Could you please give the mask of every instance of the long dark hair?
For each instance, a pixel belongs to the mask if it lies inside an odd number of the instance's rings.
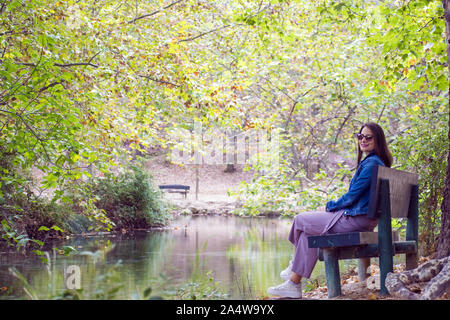
[[[384,132],[382,128],[377,123],[371,122],[366,123],[360,128],[359,132],[360,134],[365,126],[370,129],[374,137],[375,148],[374,151],[376,155],[380,158],[387,167],[391,167],[393,162],[393,158],[388,148]],[[358,142],[358,154],[357,165],[359,165],[361,161],[362,157],[362,151]]]

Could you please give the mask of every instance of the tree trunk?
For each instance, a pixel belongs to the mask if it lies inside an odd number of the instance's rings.
[[[439,258],[445,257],[450,255],[450,144],[449,149],[446,175],[444,191],[443,197],[443,201],[441,205],[441,226],[440,235],[438,240],[436,253],[436,257]],[[450,0],[443,0],[444,14],[445,23],[446,29],[446,35],[447,53],[449,73],[450,75],[450,6]],[[450,143],[450,114],[449,116],[449,128],[448,139]],[[449,113],[450,111],[450,99],[449,101]],[[449,100],[450,98],[450,87],[449,89]]]
[[[227,164],[225,169],[224,172],[227,173],[232,173],[236,171],[235,165],[233,164]]]
[[[231,130],[227,132],[226,143],[226,148],[223,149],[226,153],[226,169],[223,171],[226,173],[232,173],[236,171],[235,165],[237,164],[237,136],[236,136],[239,132],[235,130]]]

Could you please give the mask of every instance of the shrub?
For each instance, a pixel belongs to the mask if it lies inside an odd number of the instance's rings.
[[[92,178],[86,182],[79,181],[68,188],[66,194],[65,201],[54,201],[43,196],[37,196],[27,188],[15,183],[6,183],[0,184],[0,245],[7,244],[13,245],[18,248],[24,248],[28,245],[41,244],[47,239],[61,236],[63,234],[83,233],[88,231],[132,229],[164,225],[169,217],[168,211],[162,200],[160,191],[152,185],[150,174],[137,167],[132,167],[125,170],[125,172],[116,176],[110,173],[102,177]],[[19,174],[19,171],[8,168],[10,176],[17,180],[21,178],[26,186],[31,185],[31,180],[25,173]],[[4,175],[2,181],[8,181]]]
[[[93,179],[90,184],[90,191],[94,197],[96,207],[105,212],[106,217],[112,221],[115,225],[116,230],[126,229],[147,228],[153,226],[157,226],[164,225],[169,218],[168,211],[162,199],[160,191],[153,186],[151,175],[139,167],[133,166],[117,176],[109,173],[102,177]]]
[[[42,196],[38,196],[31,191],[33,184],[33,180],[30,168],[20,165],[15,157],[18,153],[13,150],[7,150],[0,145],[0,239],[16,246],[17,249],[24,248],[29,244],[38,243],[43,243],[35,240],[44,240],[50,237],[60,236],[67,225],[65,223],[71,214],[71,210],[66,206],[50,200]]]
[[[71,231],[69,226],[66,222],[73,215],[71,211],[67,206],[56,203],[44,198],[40,198],[30,193],[26,194],[17,192],[9,196],[9,200],[13,200],[14,204],[4,203],[0,206],[2,215],[0,230],[0,240],[4,240],[10,245],[14,245],[17,249],[26,248],[30,245],[34,247],[37,245],[42,245],[46,239],[51,238],[59,237],[64,233]]]

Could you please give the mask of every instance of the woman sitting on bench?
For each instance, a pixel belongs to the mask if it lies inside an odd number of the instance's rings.
[[[391,167],[393,160],[392,156],[388,148],[383,130],[378,124],[370,122],[363,125],[357,135],[358,145],[357,169],[350,183],[348,192],[336,201],[328,201],[325,210],[299,213],[294,219],[288,239],[295,246],[295,254],[288,267],[280,273],[280,277],[286,281],[279,285],[268,289],[268,294],[288,298],[302,298],[301,281],[302,277],[309,278],[318,259],[317,248],[309,248],[307,237],[329,233],[341,233],[359,231],[373,231],[379,221],[367,218],[371,175],[373,166],[384,166]],[[361,161],[363,152],[367,156]]]

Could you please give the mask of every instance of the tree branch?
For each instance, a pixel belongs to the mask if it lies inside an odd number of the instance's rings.
[[[0,13],[1,15],[3,13],[5,8],[6,8],[6,2],[4,2],[1,4]]]
[[[79,62],[77,63],[69,63],[65,64],[55,63],[54,66],[60,67],[64,67],[81,66],[91,66],[97,68],[100,66],[93,64],[89,62]]]
[[[179,40],[178,42],[183,42],[192,41],[199,38],[211,33],[227,28],[233,26],[233,27],[236,26],[243,25],[241,24],[228,24],[217,28],[201,33],[196,36]],[[259,6],[259,10],[255,13],[252,15],[247,17],[244,21],[249,19],[250,18],[255,16],[266,10],[269,6],[266,6],[263,8],[261,8],[262,1]]]
[[[127,23],[133,23],[137,21],[138,20],[149,17],[161,12],[161,11],[169,8],[182,1],[184,0],[177,0],[162,8],[163,9],[156,10],[150,13],[142,15],[133,19]]]
[[[40,93],[46,90],[59,84],[61,84],[65,81],[63,79],[62,81],[56,82],[54,82],[46,86],[41,88],[39,91],[39,93]]]
[[[38,143],[40,143],[46,156],[48,161],[51,163],[51,159],[44,143],[45,140],[40,137],[31,126],[31,125],[27,123],[27,122],[23,117],[22,115],[16,112],[14,112],[6,110],[0,110],[0,112],[3,112],[12,115],[12,117],[17,117],[25,126],[29,131],[36,139]]]
[[[65,67],[80,66],[84,65],[85,66],[90,66],[98,68],[100,66],[91,63],[89,62],[79,62],[75,63],[70,63],[64,64],[58,63],[54,63],[54,66],[61,67]],[[16,62],[16,64],[25,66],[36,67],[37,65],[33,63],[30,63]]]
[[[61,67],[66,68],[64,67],[81,66],[91,66],[96,68],[100,67],[97,65],[92,63],[92,61],[95,57],[99,55],[101,51],[99,51],[88,60],[88,62],[84,62],[64,63],[54,63],[54,66]],[[33,63],[16,62],[16,64],[21,65],[35,67],[38,65]]]
[[[165,84],[171,85],[176,87],[180,87],[182,86],[168,81],[156,79],[149,76],[145,75],[138,74],[138,76],[152,81],[160,83]]]
[[[347,115],[345,116],[344,120],[341,124],[335,137],[334,144],[337,144],[337,141],[339,136],[348,120],[349,120],[352,114],[356,108],[358,106],[354,106],[354,107],[349,108]],[[343,102],[343,106],[345,104],[344,100]]]
[[[228,28],[229,27],[233,25],[229,24],[227,25],[226,25],[201,33],[193,37],[182,39],[177,42],[183,42],[192,41],[199,38],[211,33],[218,31],[222,29]]]
[[[302,94],[299,95],[295,100],[285,93],[290,99],[294,102],[292,106],[284,127],[285,130],[287,130],[287,128],[290,122],[291,117],[295,108],[298,103],[300,98],[305,96],[310,92],[319,86],[317,85],[308,90]]]
[[[434,16],[433,18],[432,18],[423,26],[416,32],[418,32],[422,31],[424,28],[428,27],[429,24],[435,20]]]

